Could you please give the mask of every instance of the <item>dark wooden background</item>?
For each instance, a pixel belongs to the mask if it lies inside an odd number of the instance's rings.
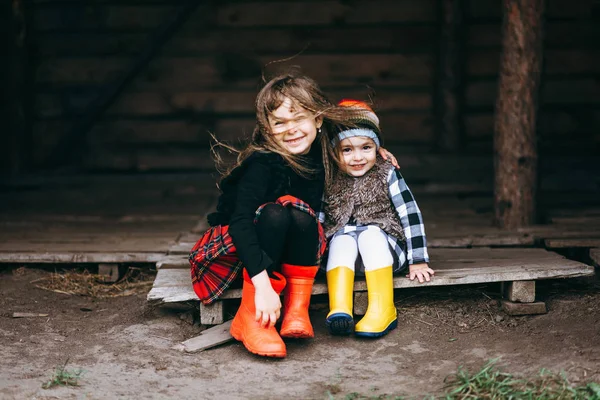
[[[82,155],[75,163],[88,171],[163,171],[208,170],[214,168],[208,153],[209,131],[226,140],[235,140],[253,129],[253,101],[259,85],[261,72],[266,63],[302,53],[286,64],[299,65],[325,88],[334,101],[344,97],[372,98],[379,113],[386,143],[398,156],[404,168],[426,167],[441,180],[450,175],[470,173],[472,180],[491,184],[493,119],[500,56],[502,5],[500,0],[463,0],[464,26],[460,64],[464,73],[458,99],[462,107],[459,149],[451,151],[441,149],[437,98],[439,75],[442,2],[434,0],[355,1],[351,0],[204,1],[86,134],[81,143],[70,150]],[[31,66],[31,134],[24,146],[28,151],[27,169],[51,168],[47,162],[79,116],[104,88],[128,70],[154,33],[180,4],[173,1],[149,0],[96,1],[34,0],[25,4],[28,16],[28,62]],[[539,122],[540,158],[547,176],[563,171],[586,170],[597,163],[600,138],[600,25],[597,1],[548,0]],[[574,185],[590,184],[588,180],[564,180]],[[415,169],[414,179],[430,180],[431,176],[419,176]],[[464,167],[451,167],[461,161]]]

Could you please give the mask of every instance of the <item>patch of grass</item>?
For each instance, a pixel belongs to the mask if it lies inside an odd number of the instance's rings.
[[[495,365],[498,360],[493,358],[482,369],[475,373],[471,373],[466,369],[460,368],[454,376],[447,380],[446,395],[441,399],[452,400],[501,399],[561,400],[600,400],[600,384],[592,382],[585,385],[576,386],[570,383],[564,374],[558,374],[542,369],[537,377],[530,379],[516,378],[511,374],[500,371]]]
[[[79,386],[79,380],[85,371],[80,369],[74,370],[69,370],[66,368],[68,360],[63,364],[56,368],[52,377],[46,382],[42,386],[43,389],[49,389],[56,386]]]
[[[518,400],[522,399],[533,400],[600,400],[600,383],[593,382],[577,385],[570,383],[564,374],[558,374],[543,368],[538,375],[530,379],[516,377],[511,374],[501,371],[496,365],[499,359],[492,359],[478,371],[473,374],[464,368],[460,367],[457,373],[446,379],[445,394],[438,396],[427,395],[417,396],[407,396],[390,394],[368,395],[355,392],[344,394],[339,386],[336,391],[328,391],[326,395],[329,400],[337,399],[352,400],[399,400],[403,399],[452,400]]]

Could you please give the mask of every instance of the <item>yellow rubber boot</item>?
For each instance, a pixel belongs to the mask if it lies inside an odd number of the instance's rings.
[[[328,271],[326,275],[328,288],[330,309],[326,319],[326,325],[331,334],[336,335],[349,335],[354,330],[354,321],[352,313],[353,301],[354,271],[348,267],[340,266]]]
[[[368,294],[368,305],[366,313],[362,319],[356,324],[355,335],[362,337],[379,337],[383,336],[393,329],[397,327],[397,313],[393,298],[393,271],[391,266],[383,268],[365,272]]]

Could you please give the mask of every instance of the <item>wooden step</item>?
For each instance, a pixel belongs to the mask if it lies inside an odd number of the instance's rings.
[[[559,254],[542,249],[532,248],[474,248],[470,249],[430,249],[431,266],[436,272],[435,278],[430,282],[422,284],[409,280],[403,275],[394,278],[394,288],[400,288],[453,285],[496,282],[527,281],[543,279],[589,276],[594,275],[594,267],[575,261],[567,259]],[[164,303],[189,301],[198,299],[192,288],[189,267],[181,258],[179,265],[175,258],[170,260],[170,267],[159,268],[153,287],[147,297],[149,301]],[[313,294],[328,293],[325,281],[317,281],[313,288]],[[233,289],[225,292],[221,299],[240,298],[242,289]],[[354,286],[355,292],[363,292],[367,290],[365,280],[357,279]]]

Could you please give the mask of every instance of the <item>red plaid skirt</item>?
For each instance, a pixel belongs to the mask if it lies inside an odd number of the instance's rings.
[[[228,232],[229,225],[219,225],[208,229],[194,246],[190,254],[189,259],[191,266],[191,275],[193,287],[200,300],[205,304],[210,304],[220,297],[223,293],[238,276],[243,265],[237,256],[236,249],[231,237]],[[309,205],[296,197],[286,195],[277,199],[275,203],[285,206],[290,206],[307,213],[316,219],[316,215]],[[319,240],[317,252],[317,265],[320,260],[326,249],[326,240],[322,226],[317,220]],[[265,203],[257,209],[254,220],[255,224],[263,208],[270,203]]]

